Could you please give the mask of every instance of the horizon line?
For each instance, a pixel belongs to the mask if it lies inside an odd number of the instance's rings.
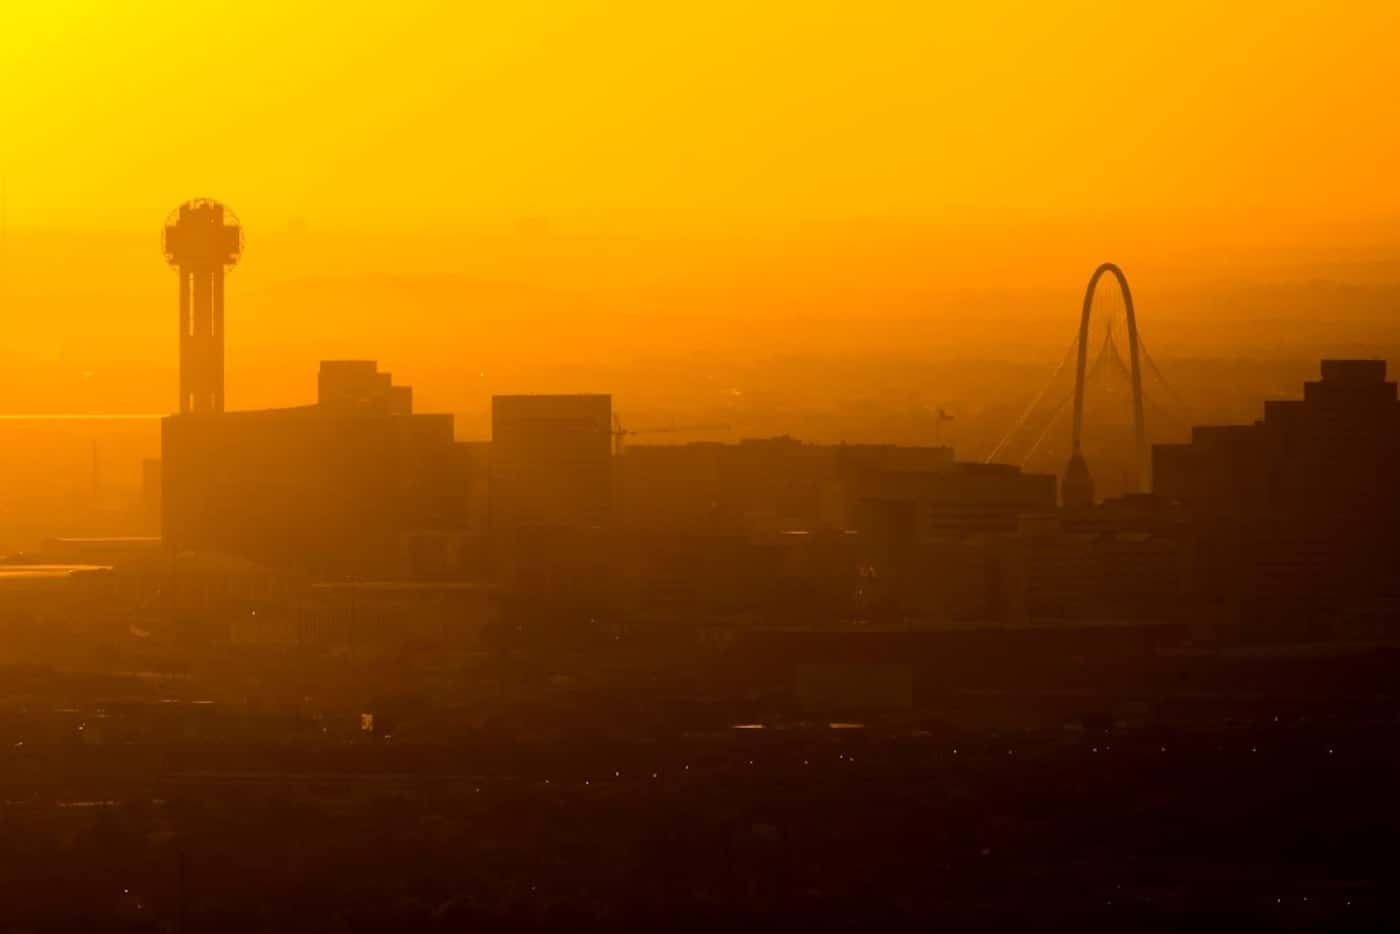
[[[167,414],[143,413],[14,413],[8,414],[0,413],[0,420],[30,421],[55,420],[146,420],[165,418]]]

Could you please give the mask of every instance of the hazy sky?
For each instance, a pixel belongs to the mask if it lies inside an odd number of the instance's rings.
[[[1147,339],[1163,351],[1267,354],[1284,337],[1294,357],[1337,348],[1374,354],[1400,343],[1392,292],[1346,291],[1353,284],[1395,283],[1400,246],[1400,3],[1001,3],[786,0],[479,2],[316,0],[0,0],[0,176],[5,177],[8,235],[0,255],[0,411],[165,411],[175,400],[175,280],[158,255],[159,223],[180,201],[202,194],[226,201],[245,224],[249,251],[229,284],[228,379],[232,407],[306,402],[319,358],[373,356],[417,388],[424,405],[482,410],[491,391],[656,387],[648,372],[689,373],[674,360],[859,359],[877,370],[880,353],[1009,357],[1055,364],[1074,328],[1080,288],[1095,264],[1112,258],[1129,271]],[[1315,277],[1340,284],[1324,294],[1292,288]]]
[[[1399,3],[1381,2],[976,3],[791,0],[472,2],[321,0],[8,0],[0,5],[0,160],[8,178],[11,226],[150,228],[169,207],[197,192],[220,197],[263,230],[304,221],[317,227],[378,230],[538,220],[601,229],[649,229],[851,216],[982,223],[1106,218],[1182,236],[1382,219],[1400,214]]]

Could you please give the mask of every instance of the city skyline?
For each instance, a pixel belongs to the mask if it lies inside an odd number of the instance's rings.
[[[1394,930],[1400,917],[1400,388],[1399,4],[1018,2],[525,0],[515,4],[350,0],[0,1],[0,524],[0,932],[151,934],[504,934],[667,932]]]

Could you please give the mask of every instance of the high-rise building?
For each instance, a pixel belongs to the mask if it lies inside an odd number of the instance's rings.
[[[1400,606],[1400,584],[1393,571],[1398,551],[1393,532],[1400,517],[1400,410],[1395,382],[1387,380],[1384,360],[1324,360],[1320,380],[1305,382],[1302,400],[1265,401],[1263,418],[1250,425],[1195,427],[1190,444],[1157,445],[1154,451],[1155,491],[1181,504],[1190,515],[1196,539],[1195,577],[1204,596],[1228,612],[1277,623],[1284,620],[1337,619],[1348,611]]]
[[[1387,381],[1384,360],[1323,360],[1320,380],[1305,382],[1302,400],[1266,401],[1263,418],[1251,425],[1195,427],[1190,444],[1157,445],[1154,450],[1155,492],[1179,500],[1200,513],[1234,513],[1372,518],[1382,515],[1400,515],[1400,488],[1394,479],[1400,469],[1400,409],[1395,381]]]

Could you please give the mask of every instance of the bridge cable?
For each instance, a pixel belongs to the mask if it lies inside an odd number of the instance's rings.
[[[994,448],[984,459],[983,463],[991,463],[1001,452],[1012,438],[1021,428],[1048,393],[1075,354],[1078,343],[1077,335],[1071,342],[1064,356],[1047,383],[1010,427]]]

